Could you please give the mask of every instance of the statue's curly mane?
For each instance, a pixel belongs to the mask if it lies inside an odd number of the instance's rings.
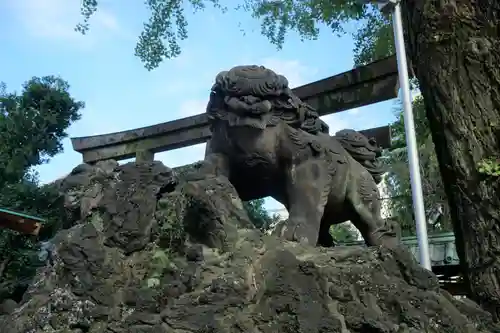
[[[288,80],[283,76],[277,74],[273,71],[262,66],[251,65],[253,66],[237,66],[228,71],[224,71],[218,74],[212,88],[209,102],[206,110],[212,123],[218,120],[223,120],[228,122],[230,126],[244,124],[264,129],[269,126],[276,126],[279,122],[284,122],[293,128],[300,129],[312,134],[324,133],[328,134],[329,130],[328,125],[320,119],[316,110],[299,99],[288,86]],[[368,139],[362,134],[354,130],[343,130],[336,133],[334,137],[352,157],[364,166],[372,175],[377,183],[381,181],[381,176],[386,170],[379,159],[381,152],[374,139]]]
[[[211,120],[235,120],[235,116],[245,118],[266,118],[266,126],[274,126],[283,121],[294,128],[300,129],[313,134],[320,132],[328,133],[328,126],[319,117],[318,113],[310,106],[300,100],[289,87],[288,81],[284,76],[277,74],[273,71],[262,66],[250,65],[252,66],[237,66],[228,71],[224,71],[218,74],[212,88],[209,102],[206,110]]]

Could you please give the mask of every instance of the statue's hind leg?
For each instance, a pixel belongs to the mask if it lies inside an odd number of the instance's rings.
[[[368,246],[374,246],[383,245],[387,247],[393,248],[399,244],[400,238],[397,226],[381,218],[381,205],[379,191],[372,177],[367,171],[363,170],[358,177],[353,177],[352,184],[348,184],[347,199],[352,209],[350,218],[351,222],[356,226],[361,233],[365,241]]]
[[[287,182],[287,192],[289,207],[289,216],[287,224],[282,229],[281,236],[287,240],[300,242],[300,243],[314,246],[317,244],[321,221],[330,190],[329,183],[330,178],[324,161],[309,160],[302,164],[296,166],[289,172]]]

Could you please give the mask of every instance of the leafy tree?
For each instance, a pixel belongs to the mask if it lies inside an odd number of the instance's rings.
[[[41,217],[46,219],[41,237],[48,237],[65,222],[61,196],[50,186],[40,186],[37,176],[32,168],[45,162],[62,150],[61,140],[67,136],[66,130],[72,123],[80,118],[80,111],[85,104],[73,99],[68,91],[69,87],[68,83],[59,78],[48,76],[40,78],[35,77],[25,83],[20,94],[14,93],[7,93],[5,84],[1,84],[0,95],[0,164],[0,207]],[[5,229],[0,229],[0,299],[10,297],[19,300],[39,264],[38,253],[39,244],[36,239]]]
[[[26,177],[32,167],[45,163],[51,157],[62,151],[62,139],[67,136],[66,130],[72,123],[80,118],[79,110],[83,107],[83,103],[75,101],[68,92],[69,86],[67,82],[52,76],[40,78],[33,78],[24,84],[22,94],[10,93],[3,92],[0,96],[0,132],[2,145],[0,147],[0,185],[8,183],[18,183]]]
[[[330,231],[330,233],[336,243],[347,243],[355,241],[358,239],[358,235],[352,224],[346,223],[347,222],[331,226]]]
[[[345,34],[344,24],[353,21],[363,21],[363,26],[354,34],[355,44],[355,64],[365,64],[382,57],[394,54],[393,36],[390,19],[380,14],[373,5],[365,4],[360,1],[341,0],[304,2],[300,0],[244,0],[234,1],[231,8],[219,0],[146,0],[145,3],[150,15],[135,47],[135,55],[139,57],[148,70],[156,69],[166,59],[175,58],[181,54],[180,42],[188,38],[188,22],[185,14],[186,8],[190,7],[196,12],[204,10],[208,6],[212,6],[224,13],[230,9],[247,11],[253,17],[261,20],[261,33],[280,49],[283,45],[288,31],[295,30],[305,39],[316,39],[320,33],[319,25],[326,25],[335,34]],[[83,0],[81,4],[81,13],[83,21],[76,26],[75,30],[85,35],[90,28],[89,20],[98,9],[99,4],[98,0]]]
[[[449,212],[449,207],[442,182],[434,146],[425,112],[423,97],[417,97],[413,103],[414,119],[419,153],[420,168],[425,209],[429,233],[443,232],[452,230]],[[416,234],[410,180],[403,112],[401,105],[396,111],[397,120],[391,124],[392,138],[391,150],[384,154],[384,161],[388,166],[389,170],[385,177],[386,189],[384,197],[388,199],[387,203],[392,217],[401,224],[402,236],[412,236]]]
[[[263,230],[268,229],[272,225],[280,219],[279,215],[275,214],[272,216],[265,210],[264,205],[264,199],[258,199],[249,201],[242,203],[247,212],[252,223],[258,228]]]
[[[261,20],[261,32],[274,44],[279,48],[283,46],[287,32],[292,29],[298,31],[303,38],[314,39],[318,37],[319,31],[318,25],[323,24],[329,27],[334,33],[341,34],[345,32],[342,25],[353,20],[364,20],[365,24],[356,34],[356,50],[358,61],[363,62],[375,57],[392,54],[392,31],[388,25],[389,21],[378,13],[372,5],[363,4],[359,1],[343,0],[306,2],[299,0],[242,0],[233,2],[230,8],[219,0],[146,0],[145,3],[150,15],[135,47],[135,53],[149,70],[157,68],[163,60],[178,57],[181,53],[180,42],[188,38],[188,22],[185,15],[186,9],[190,7],[196,12],[203,10],[209,5],[226,12],[230,9],[247,11],[253,17]],[[75,29],[83,34],[89,31],[89,20],[98,8],[99,2],[95,0],[83,0],[81,6],[82,21]]]
[[[500,319],[500,225],[500,179],[495,171],[500,168],[500,75],[497,68],[500,61],[500,2],[495,0],[450,1],[434,0],[403,0],[401,4],[405,28],[408,56],[421,90],[452,219],[458,253],[465,273],[464,277],[475,300],[494,315],[495,319]],[[356,63],[364,63],[392,52],[390,40],[390,22],[378,15],[373,6],[349,0],[313,1],[287,0],[242,0],[235,7],[247,11],[262,22],[261,31],[273,43],[281,47],[288,31],[295,30],[304,38],[318,38],[319,26],[326,26],[334,33],[344,33],[343,24],[352,21],[361,21],[364,25],[354,36],[356,40],[355,57]],[[218,0],[146,0],[151,16],[137,44],[136,53],[149,69],[156,68],[163,59],[177,56],[180,52],[178,41],[187,38],[187,24],[184,14],[185,4],[190,5],[199,10],[210,4],[225,10]],[[78,28],[85,33],[88,18],[96,11],[98,0],[83,0],[82,4],[83,24]]]

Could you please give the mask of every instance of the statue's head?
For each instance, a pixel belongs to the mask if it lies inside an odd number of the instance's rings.
[[[282,121],[296,128],[300,128],[312,133],[323,132],[328,133],[328,127],[319,117],[316,111],[297,97],[288,86],[288,81],[284,76],[277,74],[273,71],[262,66],[252,65],[248,66],[236,66],[228,71],[224,71],[218,74],[212,87],[209,101],[206,110],[212,123],[221,121],[225,121],[230,126],[246,126],[264,130],[268,126],[274,126]]]

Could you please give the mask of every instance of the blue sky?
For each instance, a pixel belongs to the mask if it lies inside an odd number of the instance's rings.
[[[260,34],[260,23],[244,12],[231,12],[223,14],[211,8],[189,16],[189,38],[182,43],[182,54],[179,58],[165,61],[158,69],[148,72],[134,55],[134,45],[148,15],[142,1],[122,0],[100,1],[99,11],[92,20],[90,32],[83,37],[72,29],[80,21],[78,0],[0,0],[0,46],[0,81],[4,81],[10,91],[20,89],[21,84],[33,76],[59,75],[70,83],[72,96],[86,103],[82,118],[68,130],[71,137],[101,134],[150,125],[204,112],[212,81],[216,74],[235,65],[250,64],[264,65],[287,77],[292,87],[301,85],[351,69],[353,65],[353,42],[350,34],[340,38],[333,35],[325,27],[318,40],[302,42],[293,32],[288,35],[283,50],[279,51]],[[331,132],[344,128],[365,129],[389,124],[393,119],[394,100],[325,117],[331,128]],[[64,141],[64,152],[54,158],[47,164],[37,168],[43,182],[49,182],[66,174],[81,161],[81,155],[73,150],[69,138]],[[204,144],[159,154],[155,157],[171,168],[203,159]],[[276,204],[269,202],[268,208],[278,208]],[[353,25],[348,28],[353,32],[357,26]]]

